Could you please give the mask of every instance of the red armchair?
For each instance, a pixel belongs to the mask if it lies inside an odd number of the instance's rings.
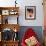
[[[27,31],[25,33],[24,37],[22,39],[21,46],[31,46],[33,45],[27,45],[29,42],[26,43],[25,41],[27,41],[31,38],[32,40],[33,38],[32,37],[33,35],[34,39],[36,38],[36,43],[34,46],[41,46],[41,45],[37,39],[36,36],[37,38],[37,36],[33,29],[31,28],[27,29]],[[31,44],[32,43],[30,43],[30,44]],[[27,39],[28,39],[28,40],[27,40]],[[35,40],[34,40],[34,41],[35,41]]]

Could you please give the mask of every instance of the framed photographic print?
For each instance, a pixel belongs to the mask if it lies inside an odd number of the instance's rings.
[[[9,15],[9,10],[2,10],[2,15]]]
[[[35,20],[36,18],[36,6],[25,6],[25,19],[28,20]]]
[[[9,11],[9,14],[12,15],[17,15],[17,13],[19,12],[14,9],[13,9]]]

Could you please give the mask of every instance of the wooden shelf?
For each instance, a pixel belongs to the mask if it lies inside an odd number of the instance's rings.
[[[6,42],[3,41],[2,43],[2,40],[0,45],[5,46],[18,46],[18,43],[20,42],[16,41],[4,41]]]
[[[3,41],[4,42],[6,43],[11,42],[9,43],[15,42],[19,42],[19,40],[14,40],[16,41],[9,40],[11,41]],[[1,41],[1,42],[2,42],[2,41]]]
[[[7,12],[7,15],[19,15],[19,7],[0,7],[0,14],[2,14],[3,16],[2,11],[4,11],[6,13]],[[6,15],[5,13],[4,15]],[[11,12],[13,12],[11,13]],[[12,14],[12,13],[14,13]]]
[[[18,46],[18,43],[19,42],[17,38],[17,41],[16,41],[16,38],[15,41],[12,40],[15,38],[15,36],[12,37],[10,37],[11,38],[8,42],[7,40],[3,39],[2,38],[4,38],[4,37],[2,37],[2,35],[4,35],[3,33],[5,32],[3,32],[4,31],[4,29],[11,29],[10,31],[14,31],[14,33],[11,36],[14,34],[15,35],[15,33],[18,33],[19,30],[20,28],[19,24],[18,24],[19,7],[0,7],[0,20],[1,20],[1,24],[0,23],[1,41],[0,41],[0,46]],[[14,16],[15,17],[17,16],[16,20],[17,19],[17,24],[8,24],[8,18],[7,17],[9,17],[9,16]],[[16,37],[18,38],[17,34],[16,34]],[[15,32],[15,29],[16,29],[16,32]],[[6,18],[6,19],[5,19]],[[16,21],[15,21],[16,22]],[[7,30],[6,30],[7,31]],[[11,32],[10,33],[11,33]],[[10,36],[10,35],[9,35]],[[6,36],[5,36],[6,37]],[[8,38],[9,39],[9,38]],[[12,38],[13,38],[13,39]]]
[[[14,25],[16,24],[1,24],[0,26],[1,30],[6,29],[4,28],[9,28],[13,30],[14,32],[14,29],[17,29],[18,32],[20,28],[19,24]]]
[[[0,24],[0,32],[3,33],[3,30],[7,28],[7,29],[12,29],[10,31],[12,31],[13,29],[14,33],[18,33],[18,31],[19,31],[20,27],[18,23],[18,16],[19,16],[19,7],[0,7],[0,20],[1,20],[1,24]],[[13,37],[13,39],[10,39],[9,41],[6,41],[4,39],[2,39],[3,37],[2,37],[2,34],[1,34],[1,41],[0,41],[0,46],[18,46],[18,41],[13,41],[14,38],[15,36]],[[17,18],[14,21],[16,22],[16,21],[15,21],[17,19],[17,24],[8,24],[8,19],[7,19],[7,16],[13,16],[16,17],[17,16]],[[15,29],[16,29],[16,32],[15,32]],[[16,36],[17,38],[19,38]],[[7,35],[9,35],[7,34]],[[6,19],[5,18],[6,18]],[[4,35],[4,34],[3,34]],[[12,34],[13,35],[13,34]],[[14,34],[15,35],[15,34]],[[17,34],[16,34],[17,35]],[[11,37],[12,38],[12,37]],[[16,40],[16,39],[15,39]],[[17,40],[18,40],[18,39]]]
[[[9,9],[14,9],[18,10],[20,8],[18,7],[0,7],[0,10]]]

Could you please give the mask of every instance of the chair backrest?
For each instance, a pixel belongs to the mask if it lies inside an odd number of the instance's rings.
[[[22,46],[26,46],[25,39],[27,39],[32,36],[35,36],[36,38],[36,34],[32,28],[28,28],[25,33],[22,39],[22,43],[21,44]],[[24,44],[23,45],[23,43],[24,43]]]
[[[35,40],[37,40],[37,44],[34,46],[41,46],[41,44],[37,38],[37,35],[32,28],[28,28],[24,35],[24,36],[21,43],[22,46],[27,46],[27,44],[25,42],[26,39],[30,40],[28,39],[32,37],[32,36],[36,38]],[[29,44],[28,43],[28,45],[29,45]]]
[[[24,40],[32,36],[35,36],[36,38],[37,35],[32,28],[28,28],[25,33],[23,39],[24,37]]]

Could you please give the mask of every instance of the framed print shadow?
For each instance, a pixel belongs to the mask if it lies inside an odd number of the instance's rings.
[[[35,20],[36,18],[36,6],[25,6],[25,19],[28,20]]]

